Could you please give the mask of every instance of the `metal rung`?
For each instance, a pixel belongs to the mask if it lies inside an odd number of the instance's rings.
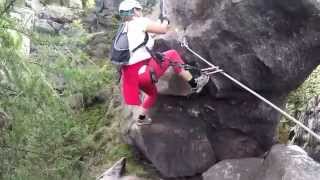
[[[211,72],[205,72],[206,75],[210,75],[215,74],[221,72],[223,72],[223,70],[219,69],[220,70],[216,70]]]
[[[219,69],[219,67],[211,67],[207,68],[201,69],[201,71],[208,71],[212,70]]]

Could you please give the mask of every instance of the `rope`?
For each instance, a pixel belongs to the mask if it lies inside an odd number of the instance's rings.
[[[187,50],[200,59],[204,62],[208,64],[209,66],[218,71],[215,73],[219,73],[221,74],[241,87],[255,96],[261,100],[269,105],[284,116],[290,120],[291,120],[313,136],[320,142],[320,136],[313,131],[307,127],[302,123],[277,106],[265,98],[248,87],[225,72],[219,68],[220,67],[214,65],[191,49],[188,45],[185,38],[184,38],[182,43],[181,41],[181,45],[187,49]]]

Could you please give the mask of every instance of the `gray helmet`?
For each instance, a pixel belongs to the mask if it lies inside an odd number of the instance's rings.
[[[136,8],[141,9],[143,8],[141,4],[138,1],[134,0],[125,0],[121,2],[119,6],[119,12],[121,16],[127,16],[132,15],[131,12],[132,14],[132,9]]]

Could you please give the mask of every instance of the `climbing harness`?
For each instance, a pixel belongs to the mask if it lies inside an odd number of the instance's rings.
[[[295,123],[301,127],[313,136],[318,140],[320,141],[320,136],[313,131],[307,127],[302,123],[274,104],[265,98],[248,87],[225,72],[217,66],[214,65],[204,58],[190,48],[185,37],[184,37],[181,43],[181,46],[185,48],[190,52],[211,67],[203,69],[201,69],[201,71],[209,75],[216,74],[214,73],[219,73],[235,83],[258,98],[269,105],[270,106],[283,115],[290,120],[291,120]]]

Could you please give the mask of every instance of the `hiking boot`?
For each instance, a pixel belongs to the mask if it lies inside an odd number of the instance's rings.
[[[152,124],[152,119],[148,117],[144,117],[146,118],[140,119],[138,118],[135,123],[136,123],[136,125],[140,126],[144,125],[148,125]]]
[[[196,78],[195,79],[196,84],[197,82],[197,86],[193,88],[191,88],[192,93],[200,93],[205,85],[209,82],[210,77],[208,75],[204,74],[202,74],[202,75]]]

